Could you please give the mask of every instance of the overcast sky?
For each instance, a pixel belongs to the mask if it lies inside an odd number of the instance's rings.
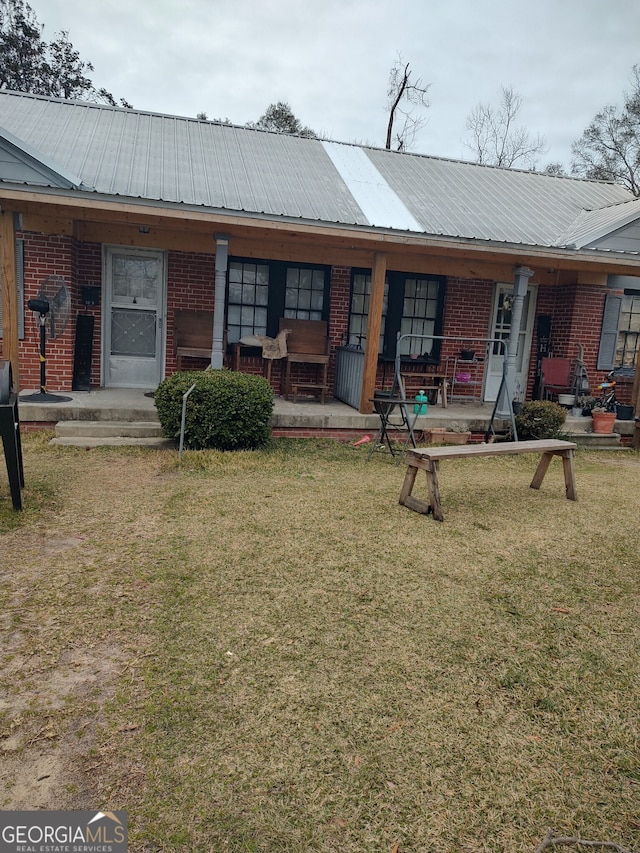
[[[621,103],[634,64],[640,63],[640,0],[29,0],[49,40],[63,28],[84,60],[94,63],[93,84],[128,100],[137,109],[189,116],[205,111],[210,119],[227,118],[238,125],[257,120],[271,102],[287,101],[303,124],[334,140],[384,145],[387,116],[385,109],[389,71],[399,52],[430,88],[428,121],[413,145],[414,152],[472,160],[464,143],[466,118],[479,101],[498,104],[502,86],[513,86],[523,99],[522,125],[546,138],[548,150],[539,163],[540,169],[550,161],[570,164],[570,147],[605,103]]]

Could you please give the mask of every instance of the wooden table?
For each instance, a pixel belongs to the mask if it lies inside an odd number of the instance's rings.
[[[553,456],[558,456],[562,459],[567,499],[576,501],[577,497],[573,459],[576,443],[550,439],[513,442],[499,442],[492,444],[482,444],[412,449],[407,454],[407,470],[399,499],[399,503],[417,512],[425,514],[432,513],[435,520],[444,521],[440,499],[438,477],[439,464],[441,460],[486,456],[508,455],[528,453],[540,453],[541,457],[530,487],[539,490]],[[411,496],[417,473],[421,468],[426,474],[429,501],[425,501]]]
[[[443,408],[447,408],[447,382],[445,374],[421,372],[401,371],[401,376],[406,387],[407,381],[414,380],[421,380],[417,385],[415,390],[423,390],[428,393],[430,405],[437,403],[437,394],[439,390],[441,394],[441,403]],[[411,397],[411,392],[406,394]]]

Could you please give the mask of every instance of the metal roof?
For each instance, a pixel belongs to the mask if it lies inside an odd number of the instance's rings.
[[[583,210],[569,228],[560,237],[556,243],[560,246],[568,246],[573,245],[579,248],[590,246],[607,236],[640,218],[640,199],[635,199],[595,210]]]
[[[585,226],[585,211],[608,210],[595,224],[614,221],[612,205],[623,209],[633,196],[616,184],[550,176],[539,173],[502,169],[446,159],[318,140],[193,119],[4,91],[0,93],[0,138],[8,136],[61,175],[75,175],[82,184],[70,191],[208,208],[214,210],[400,232],[547,247],[579,242],[566,236]],[[0,163],[0,182],[11,182],[11,176],[3,173]]]

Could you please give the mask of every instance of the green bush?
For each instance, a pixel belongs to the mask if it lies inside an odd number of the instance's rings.
[[[519,414],[515,416],[516,427],[519,439],[527,440],[532,439],[543,439],[554,438],[558,436],[566,419],[566,410],[558,404],[550,401],[531,401],[523,403]]]
[[[183,396],[194,383],[195,387],[188,398],[187,403],[185,427],[185,445],[192,449],[208,449],[229,450],[252,449],[264,446],[269,440],[271,432],[270,421],[273,409],[273,393],[269,384],[263,377],[226,370],[208,370],[201,372],[178,372],[162,381],[155,392],[155,402],[163,432],[170,438],[179,439],[181,425]]]

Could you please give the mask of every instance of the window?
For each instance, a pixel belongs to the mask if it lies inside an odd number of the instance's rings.
[[[437,276],[422,276],[389,271],[386,276],[379,353],[385,358],[394,358],[398,333],[402,335],[441,335],[444,299],[445,279]],[[370,271],[354,270],[352,276],[348,344],[364,347],[366,341],[371,283]],[[440,342],[421,339],[407,339],[402,342],[402,355],[429,353],[434,358],[439,358]]]
[[[640,289],[628,288],[618,293],[607,296],[602,325],[602,329],[597,366],[598,370],[611,370],[615,368],[624,368],[632,370],[635,366],[640,345]]]
[[[640,337],[640,292],[634,295],[625,295],[622,300],[615,361],[616,367],[626,367],[633,368],[636,363]]]
[[[231,261],[229,265],[228,299],[227,310],[227,334],[229,343],[237,342],[242,337],[255,334],[265,336],[267,332],[267,313],[269,290],[269,268],[267,264]]]
[[[282,262],[233,259],[229,261],[227,299],[227,334],[229,343],[234,343],[247,336],[258,335],[273,337],[277,335],[280,318],[328,320],[330,269],[324,266],[291,264]]]
[[[18,334],[20,339],[24,339],[24,258],[23,249],[24,247],[23,240],[16,240],[16,246],[15,250],[16,256],[17,298],[18,316]],[[3,313],[2,308],[2,289],[0,280],[0,339],[3,335],[2,328]]]

